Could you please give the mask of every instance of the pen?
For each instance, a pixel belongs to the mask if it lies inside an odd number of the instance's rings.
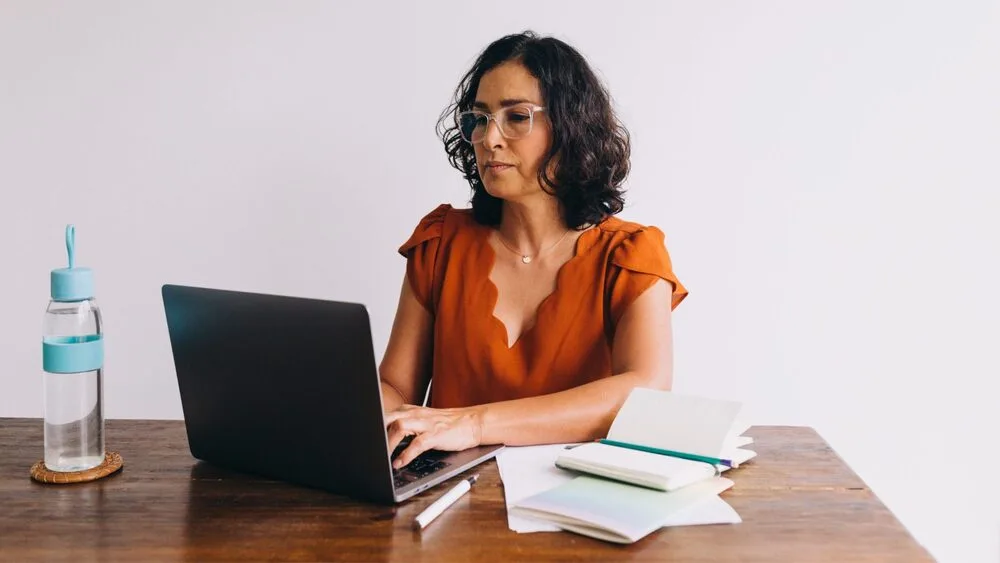
[[[414,519],[414,528],[419,530],[423,529],[460,498],[471,489],[471,485],[478,480],[479,474],[475,474],[467,479],[462,480],[454,487],[431,504]]]
[[[715,465],[721,465],[732,468],[738,467],[738,463],[735,463],[731,460],[698,455],[656,448],[612,440],[602,439],[598,441],[603,444],[630,449],[685,459],[709,463]]]

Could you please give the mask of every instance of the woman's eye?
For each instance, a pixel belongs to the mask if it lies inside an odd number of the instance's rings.
[[[514,122],[522,122],[530,120],[530,114],[526,112],[520,111],[516,111],[514,112],[510,112],[507,117],[508,120]]]
[[[483,127],[488,119],[485,116],[473,114],[466,114],[462,116],[461,123],[461,127],[464,129],[473,129]]]

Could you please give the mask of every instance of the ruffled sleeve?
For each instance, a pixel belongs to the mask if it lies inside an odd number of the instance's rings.
[[[671,261],[664,242],[665,238],[663,233],[655,227],[645,227],[633,233],[613,250],[611,256],[610,297],[610,310],[613,320],[616,325],[629,306],[646,290],[661,278],[672,284],[671,309],[675,308],[687,295],[687,291],[674,274]]]
[[[437,258],[443,232],[445,219],[452,206],[446,204],[442,204],[421,219],[410,237],[398,250],[401,255],[407,258],[407,268],[406,273],[409,284],[419,302],[430,312],[435,311],[435,278]]]

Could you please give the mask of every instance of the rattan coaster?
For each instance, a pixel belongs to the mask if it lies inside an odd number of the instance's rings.
[[[38,482],[48,484],[72,484],[93,481],[108,476],[122,469],[123,465],[123,459],[119,453],[108,451],[105,456],[103,463],[93,468],[75,472],[58,472],[49,470],[42,461],[38,461],[31,467],[30,474],[32,479]]]

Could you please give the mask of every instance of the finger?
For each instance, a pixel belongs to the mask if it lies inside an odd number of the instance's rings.
[[[387,427],[397,420],[411,416],[412,416],[418,408],[411,405],[403,405],[390,412],[384,414],[384,423]]]
[[[429,429],[426,421],[416,418],[409,418],[407,419],[400,419],[391,424],[387,429],[388,452],[391,454],[405,437],[423,432]]]
[[[393,463],[393,468],[398,469],[407,465],[418,456],[428,450],[432,449],[435,439],[435,435],[430,433],[421,433],[414,438],[410,443],[400,454]]]
[[[398,420],[387,427],[387,441],[388,453],[391,455],[395,450],[403,439],[408,435],[406,430]]]

